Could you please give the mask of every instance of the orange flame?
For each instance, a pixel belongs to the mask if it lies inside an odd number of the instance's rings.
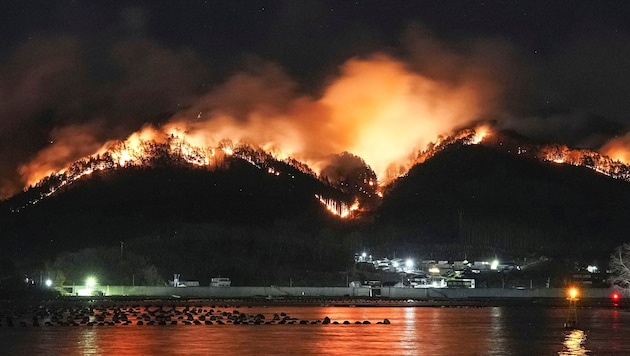
[[[476,128],[475,131],[474,135],[470,141],[470,144],[478,144],[482,142],[490,133],[491,131],[490,127],[486,125],[483,125]]]
[[[619,160],[610,157],[591,150],[581,149],[571,149],[564,145],[549,145],[541,148],[539,152],[539,157],[544,160],[561,164],[569,164],[577,166],[583,166],[592,169],[596,172],[610,176],[617,179],[630,180],[630,167]]]
[[[33,184],[52,173],[65,171],[76,159],[108,151],[115,145],[115,160],[118,165],[141,164],[145,145],[152,141],[161,142],[173,135],[188,144],[177,148],[185,157],[190,149],[203,150],[218,148],[228,155],[233,154],[233,147],[219,145],[223,139],[246,143],[273,152],[278,159],[295,158],[319,173],[328,164],[329,156],[346,151],[362,158],[376,173],[381,182],[386,182],[405,172],[415,158],[414,152],[427,144],[440,134],[446,134],[491,110],[492,105],[483,106],[494,93],[494,88],[485,88],[472,79],[463,79],[458,84],[425,77],[408,69],[405,64],[386,55],[375,55],[366,59],[351,59],[342,66],[340,76],[331,82],[319,98],[294,95],[294,85],[281,71],[274,69],[255,74],[241,73],[231,78],[223,85],[201,99],[189,109],[176,114],[169,122],[158,128],[147,126],[129,136],[123,144],[107,142],[99,148],[95,134],[89,135],[89,129],[82,130],[89,144],[79,151],[75,148],[66,153],[69,147],[77,146],[76,142],[60,137],[47,149],[37,154],[31,162],[22,165],[20,172],[27,186]],[[206,165],[212,162],[210,150],[199,156],[198,151],[191,155],[199,158],[194,164]],[[59,136],[73,134],[59,130]]]
[[[622,162],[626,164],[630,164],[630,131],[623,136],[616,138],[610,141],[603,146],[600,151],[604,154],[610,157],[615,160]]]
[[[319,200],[321,204],[323,204],[327,209],[332,214],[342,218],[349,218],[353,212],[359,210],[359,203],[358,199],[355,199],[354,203],[351,205],[328,198],[325,198],[319,195],[315,195],[315,198]]]

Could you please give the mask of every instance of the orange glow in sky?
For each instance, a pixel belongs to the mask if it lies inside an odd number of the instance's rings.
[[[142,145],[149,141],[164,142],[167,136],[175,135],[192,147],[203,149],[217,148],[224,139],[260,147],[270,152],[278,159],[292,157],[309,165],[315,172],[319,172],[327,165],[331,155],[346,152],[359,156],[374,170],[382,183],[395,178],[387,175],[388,169],[403,173],[414,160],[416,153],[438,137],[468,124],[490,110],[487,98],[494,89],[486,88],[473,79],[461,81],[455,84],[427,78],[408,69],[404,63],[384,54],[377,54],[365,59],[350,59],[340,69],[339,76],[333,79],[318,98],[296,95],[293,82],[273,69],[259,74],[238,74],[200,100],[192,107],[176,114],[165,124],[159,127],[147,126],[128,136],[124,143],[113,141],[99,145],[89,126],[71,126],[57,131],[54,142],[36,155],[33,160],[20,166],[20,172],[27,186],[35,183],[48,175],[62,171],[77,159],[114,149],[115,160],[121,165],[139,161],[144,152]],[[221,147],[228,156],[232,147]]]

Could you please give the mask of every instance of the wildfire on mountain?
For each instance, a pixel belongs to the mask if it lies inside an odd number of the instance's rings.
[[[194,160],[197,165],[212,165],[212,150],[202,151],[208,147],[221,150],[228,155],[233,153],[234,147],[222,146],[220,140],[227,139],[262,149],[281,160],[292,158],[304,163],[318,174],[328,166],[332,156],[345,152],[361,157],[374,172],[381,183],[386,183],[403,174],[414,161],[414,152],[426,146],[437,136],[464,126],[495,110],[500,89],[489,80],[478,78],[473,70],[444,78],[415,71],[412,65],[389,55],[377,53],[363,58],[351,58],[340,67],[338,73],[315,96],[297,93],[297,86],[279,67],[267,65],[250,72],[237,73],[161,123],[146,126],[134,133],[129,133],[121,146],[117,148],[122,133],[106,127],[106,123],[75,125],[57,128],[50,134],[49,144],[30,156],[28,161],[19,163],[18,171],[25,188],[48,176],[66,170],[74,161],[113,150],[113,158],[119,166],[142,162],[143,145],[153,141],[161,143],[172,136],[188,143],[172,151]]]
[[[599,173],[607,175],[617,179],[630,180],[630,167],[622,162],[594,151],[582,149],[571,149],[565,145],[549,145],[542,147],[539,151],[539,157],[544,160],[556,163],[569,164],[576,166],[583,166],[594,170]]]
[[[109,141],[95,154],[79,160],[66,167],[41,179],[36,175],[32,175],[29,182],[44,189],[40,198],[29,202],[32,204],[55,193],[60,189],[96,171],[136,166],[150,166],[163,155],[184,163],[213,170],[222,166],[226,156],[235,156],[273,175],[279,176],[281,172],[275,167],[269,166],[266,161],[268,153],[261,149],[256,149],[246,144],[224,139],[220,140],[215,147],[200,146],[190,143],[196,139],[172,125],[159,130],[151,126],[146,126],[123,141]],[[347,153],[337,156],[332,162],[337,162],[322,171],[325,177],[347,194],[355,195],[355,201],[351,204],[319,195],[315,197],[331,213],[342,218],[352,217],[352,212],[359,210],[361,204],[366,204],[366,210],[374,205],[374,200],[382,198],[379,184],[375,175],[360,158]],[[487,127],[482,129],[470,129],[460,132],[449,138],[441,138],[438,144],[432,147],[441,147],[458,140],[463,140],[469,144],[478,143],[490,132]],[[308,174],[315,174],[309,167],[289,158],[285,162]],[[282,152],[275,151],[272,157],[285,156]],[[410,166],[405,167],[406,171]]]
[[[212,170],[223,168],[226,157],[234,157],[239,158],[272,175],[278,176],[282,174],[281,170],[269,163],[269,157],[283,157],[283,153],[276,151],[272,154],[244,143],[235,142],[225,139],[220,140],[215,147],[195,145],[189,142],[195,138],[171,126],[164,130],[158,130],[150,126],[146,126],[123,141],[109,141],[96,154],[77,161],[65,168],[33,183],[43,189],[39,198],[32,200],[26,205],[33,204],[74,182],[97,171],[134,166],[150,166],[164,155],[179,162]],[[351,204],[318,194],[314,196],[329,212],[341,218],[351,218],[355,211],[370,209],[383,195],[375,175],[363,161],[358,157],[345,153],[332,160],[336,165],[331,165],[321,172],[327,177],[321,177],[347,194],[354,195],[355,201]],[[590,150],[578,149],[571,149],[565,145],[528,146],[519,144],[516,154],[533,157],[546,161],[585,167],[618,179],[630,180],[630,167],[619,161]],[[490,126],[482,125],[475,128],[463,129],[451,135],[438,137],[435,143],[428,144],[425,150],[419,152],[415,161],[403,167],[400,175],[404,175],[413,164],[423,163],[447,147],[457,143],[465,145],[485,144],[490,145],[503,145],[503,142]],[[308,166],[291,158],[285,158],[284,162],[307,174],[316,175]],[[13,210],[19,212],[24,206]]]
[[[482,143],[485,138],[489,137],[492,133],[492,129],[487,125],[481,125],[475,128],[469,128],[458,131],[451,135],[447,136],[439,136],[435,143],[430,143],[425,150],[419,152],[417,157],[410,166],[414,164],[422,163],[434,156],[434,155],[450,145],[455,143],[459,143],[467,145],[473,145]]]
[[[171,160],[178,161],[184,164],[202,167],[211,170],[222,168],[226,157],[233,156],[243,160],[272,175],[279,177],[282,173],[280,169],[270,164],[269,157],[274,157],[263,150],[254,148],[246,144],[235,143],[227,139],[221,140],[216,147],[202,147],[191,144],[187,135],[176,130],[170,131],[170,135],[165,135],[163,131],[148,126],[133,134],[124,141],[112,141],[105,144],[96,154],[74,162],[68,167],[52,174],[34,183],[38,188],[44,188],[39,198],[29,201],[27,205],[12,209],[16,212],[53,194],[76,181],[97,171],[127,167],[153,166],[157,160],[166,157]],[[352,212],[359,209],[359,200],[355,198],[354,203],[350,204],[316,194],[316,199],[331,213],[342,218],[350,218]],[[305,166],[291,159],[287,159],[286,163],[307,174],[315,174]],[[371,180],[368,185],[376,185]]]

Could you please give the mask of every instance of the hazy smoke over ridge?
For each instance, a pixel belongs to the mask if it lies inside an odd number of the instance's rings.
[[[424,147],[438,136],[480,120],[510,118],[500,122],[506,127],[518,127],[519,114],[504,115],[520,104],[518,96],[527,84],[528,67],[517,60],[514,48],[502,42],[482,39],[459,43],[445,42],[421,27],[413,27],[406,33],[404,54],[395,55],[384,51],[344,60],[318,93],[302,93],[299,84],[277,64],[263,61],[250,62],[250,66],[215,85],[208,82],[209,70],[192,51],[168,49],[145,40],[123,41],[109,46],[105,57],[95,55],[90,47],[71,37],[39,39],[18,49],[11,59],[0,68],[0,198],[12,195],[19,189],[65,167],[74,160],[96,153],[107,141],[124,139],[148,122],[165,135],[174,130],[185,133],[192,144],[214,146],[224,138],[251,143],[303,161],[317,171],[325,168],[331,155],[346,151],[360,157],[371,166],[381,180],[394,176],[409,162],[415,151]]]
[[[112,45],[106,59],[95,56],[77,38],[61,37],[37,39],[19,48],[10,60],[0,67],[0,198],[10,196],[22,187],[38,170],[57,171],[72,161],[91,154],[107,140],[124,138],[147,122],[159,123],[164,120],[164,116],[190,104],[191,100],[197,96],[204,76],[204,69],[190,52],[175,52],[145,41],[128,41]]]

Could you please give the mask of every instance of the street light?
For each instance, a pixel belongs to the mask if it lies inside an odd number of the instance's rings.
[[[88,277],[86,280],[86,287],[91,288],[95,286],[96,284],[96,279],[93,277]]]
[[[431,275],[431,285],[434,287],[439,287],[438,281],[439,279],[440,270],[437,266],[433,266],[429,268],[428,271]]]
[[[405,263],[405,265],[409,270],[413,268],[414,266],[414,261],[411,259],[407,259]]]
[[[570,287],[567,292],[568,295],[569,305],[567,317],[564,327],[571,329],[577,327],[577,297],[579,296],[579,292],[578,288],[574,287]]]
[[[80,296],[92,296],[94,292],[94,288],[97,284],[97,281],[95,277],[91,276],[90,276],[86,278],[85,284],[85,288],[77,290],[77,295]]]
[[[491,270],[498,270],[499,261],[496,259],[492,261],[491,266]]]
[[[45,284],[47,287],[51,287],[53,283],[51,279],[46,279]]]

